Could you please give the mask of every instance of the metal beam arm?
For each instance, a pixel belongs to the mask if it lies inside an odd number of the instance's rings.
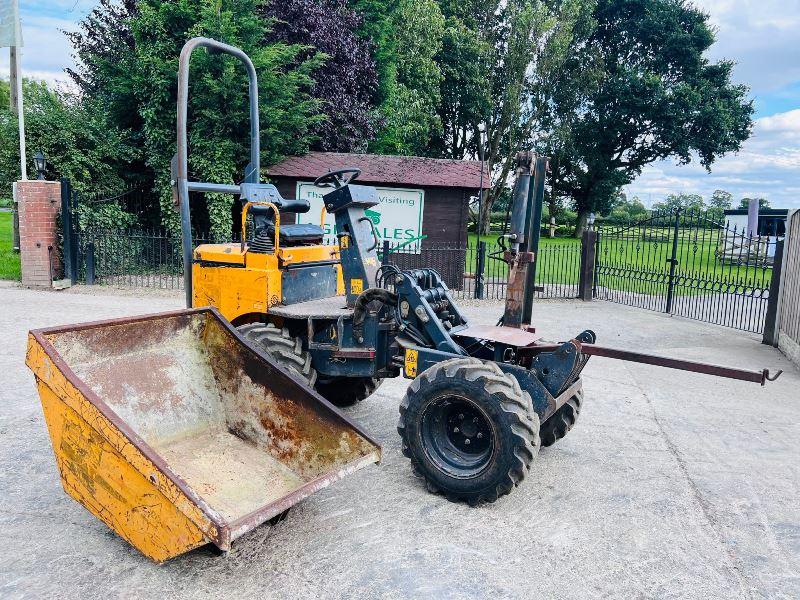
[[[201,192],[219,193],[235,195],[239,195],[241,192],[241,188],[239,185],[225,184],[219,184],[200,182],[187,181],[187,187],[188,191]]]
[[[763,386],[767,380],[774,381],[783,371],[779,371],[771,377],[768,369],[756,370],[750,370],[707,363],[686,360],[601,346],[593,344],[580,344],[581,352],[588,355],[597,356],[681,370],[758,383]]]
[[[681,359],[652,354],[601,346],[594,344],[584,343],[574,340],[583,354],[651,365],[733,379],[758,383],[763,386],[768,381],[774,381],[782,374],[783,370],[779,370],[772,376],[769,369],[755,370],[744,369]],[[547,352],[552,352],[560,348],[562,344],[539,344],[517,349],[518,355],[536,355]]]

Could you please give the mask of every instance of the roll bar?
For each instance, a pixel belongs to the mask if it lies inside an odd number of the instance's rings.
[[[187,126],[189,79],[189,69],[191,54],[197,47],[207,47],[209,51],[229,54],[239,59],[246,68],[249,79],[250,137],[250,163],[246,168],[244,182],[249,183],[260,183],[260,151],[258,89],[257,77],[254,65],[248,56],[239,48],[205,37],[195,37],[186,42],[181,51],[179,62],[177,109],[177,153],[173,161],[173,196],[180,210],[185,293],[187,309],[192,307],[192,257],[193,249],[190,218],[189,191],[221,193],[236,195],[241,194],[241,186],[235,185],[188,181],[188,149]]]

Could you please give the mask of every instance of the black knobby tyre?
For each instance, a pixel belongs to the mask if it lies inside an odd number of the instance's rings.
[[[513,490],[524,478],[539,449],[539,422],[529,395],[522,391],[516,379],[503,373],[496,364],[471,358],[460,358],[442,362],[425,371],[412,382],[401,405],[398,432],[402,439],[402,452],[411,460],[413,472],[424,479],[429,491],[442,494],[452,501],[463,500],[472,505],[494,501]]]
[[[314,387],[318,376],[311,364],[311,355],[303,349],[301,340],[291,335],[287,328],[279,328],[271,323],[253,323],[238,327],[239,332],[248,340],[259,345],[277,362],[284,367],[295,371],[301,378],[305,379],[309,386]]]
[[[316,386],[317,391],[330,402],[339,407],[346,407],[351,406],[365,399],[373,394],[382,383],[383,379],[367,377],[335,377],[325,378],[319,377]]]
[[[548,420],[541,424],[540,430],[541,446],[546,447],[551,446],[564,437],[572,428],[575,424],[580,413],[583,401],[583,391],[581,390],[574,395],[551,416]]]

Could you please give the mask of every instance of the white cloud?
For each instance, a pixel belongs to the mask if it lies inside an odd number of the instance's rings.
[[[800,0],[694,0],[694,4],[709,14],[711,23],[718,29],[717,42],[708,52],[712,59],[728,58],[738,62],[733,74],[736,80],[751,86],[756,95],[773,92],[800,80]]]
[[[22,69],[25,77],[43,80],[55,85],[67,83],[70,79],[64,72],[64,67],[73,66],[71,55],[71,47],[67,38],[63,31],[74,31],[78,26],[73,20],[48,16],[22,16],[23,39],[24,45],[21,50],[22,54]],[[0,72],[7,76],[9,68],[9,54],[7,50],[3,50],[0,54]]]
[[[662,161],[646,168],[641,176],[625,190],[630,195],[637,195],[648,205],[672,193],[698,193],[707,198],[717,189],[723,189],[732,193],[737,200],[742,197],[760,196],[768,199],[774,208],[800,208],[800,108],[757,120],[754,127],[753,136],[745,142],[739,153],[721,158],[712,167],[712,172],[708,173],[696,162],[681,167],[669,161]]]

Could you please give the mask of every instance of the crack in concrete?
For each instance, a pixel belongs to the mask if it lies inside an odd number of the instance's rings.
[[[710,529],[716,538],[719,548],[728,560],[728,568],[739,587],[743,596],[747,598],[755,598],[754,591],[743,574],[744,567],[725,542],[723,531],[719,525],[712,506],[705,498],[699,486],[689,472],[688,467],[677,446],[667,432],[658,416],[655,406],[646,390],[641,386],[627,365],[626,369],[631,374],[631,380],[641,393],[645,400],[651,412],[653,420],[657,426],[661,436],[665,443],[669,452],[675,459],[680,471],[689,487],[692,496],[699,507]]]

